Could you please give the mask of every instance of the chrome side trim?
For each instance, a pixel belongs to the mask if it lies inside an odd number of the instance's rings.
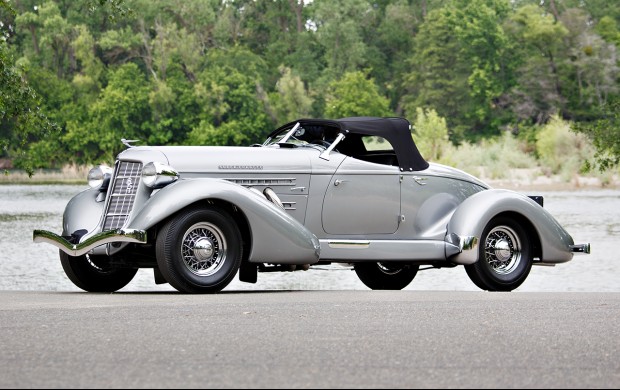
[[[332,261],[344,260],[345,262],[358,261],[420,261],[429,262],[446,260],[445,249],[445,242],[440,240],[361,240],[332,238],[320,240],[321,246],[321,260]]]
[[[134,243],[143,244],[147,244],[147,231],[130,229],[117,229],[103,232],[95,235],[78,244],[73,244],[64,238],[54,233],[43,230],[35,230],[33,234],[33,242],[38,243],[47,243],[55,246],[64,252],[71,256],[77,257],[86,254],[96,247],[109,243],[120,242]]]
[[[284,207],[284,209],[288,211],[292,211],[297,210],[296,206],[297,202],[291,202],[283,201],[282,203]]]
[[[245,186],[291,186],[296,184],[296,178],[266,178],[262,179],[250,178],[225,178],[224,180],[240,185]],[[293,190],[300,188],[290,189]],[[306,187],[299,187],[302,188]]]
[[[370,241],[363,241],[357,240],[345,241],[339,240],[341,241],[328,241],[329,247],[335,249],[366,249],[370,247]]]
[[[590,254],[591,252],[591,247],[590,243],[586,243],[588,244],[584,244],[572,245],[570,247],[570,251],[573,253],[579,253]]]

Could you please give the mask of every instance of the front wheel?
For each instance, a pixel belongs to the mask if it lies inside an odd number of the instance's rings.
[[[81,289],[90,292],[114,292],[126,286],[134,277],[138,270],[129,268],[114,268],[107,266],[104,257],[87,255],[76,257],[70,256],[60,250],[60,256],[61,264],[66,274],[73,283]]]
[[[184,293],[210,293],[219,292],[231,282],[239,269],[242,261],[242,239],[239,229],[229,214],[222,210],[215,208],[208,209],[194,209],[183,212],[169,220],[158,233],[156,249],[157,261],[160,270],[165,279],[176,289]]]
[[[512,219],[504,217],[499,217],[492,220],[484,230],[479,251],[479,259],[476,263],[465,266],[466,271],[471,280],[481,289],[491,291],[511,291],[519,287],[525,280],[529,274],[533,263],[532,248],[525,229],[518,223]]]
[[[419,266],[411,264],[387,263],[377,262],[369,263],[371,262],[355,263],[354,269],[360,280],[369,288],[375,290],[401,290],[409,285],[417,274]]]

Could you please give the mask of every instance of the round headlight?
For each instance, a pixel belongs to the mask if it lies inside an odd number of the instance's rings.
[[[151,188],[161,188],[175,181],[179,178],[178,172],[169,166],[156,162],[152,162],[147,164],[143,167],[142,174],[143,183],[147,186]]]
[[[109,178],[111,175],[113,170],[110,167],[103,165],[92,168],[89,172],[88,177],[88,183],[91,188],[96,188],[101,186],[106,178],[106,174]]]

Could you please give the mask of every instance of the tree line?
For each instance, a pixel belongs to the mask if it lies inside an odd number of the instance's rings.
[[[619,89],[620,3],[604,0],[77,0],[0,0],[0,157],[24,167],[57,167],[67,163],[86,164],[112,160],[123,147],[120,138],[139,139],[144,144],[245,145],[258,142],[277,126],[300,117],[403,116],[414,122],[420,110],[434,110],[447,124],[450,140],[455,144],[498,136],[505,132],[530,135],[557,114],[593,139],[603,165],[617,164],[620,154]]]

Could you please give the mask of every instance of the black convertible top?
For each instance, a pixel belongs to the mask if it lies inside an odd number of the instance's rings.
[[[402,171],[421,171],[426,169],[430,166],[421,155],[412,138],[409,121],[405,118],[389,117],[385,118],[373,117],[351,117],[333,120],[327,119],[300,119],[282,126],[271,134],[273,135],[285,128],[289,128],[298,123],[302,125],[321,125],[335,127],[339,128],[341,133],[346,135],[350,133],[364,135],[379,136],[387,140],[393,147],[398,159],[398,163]]]

